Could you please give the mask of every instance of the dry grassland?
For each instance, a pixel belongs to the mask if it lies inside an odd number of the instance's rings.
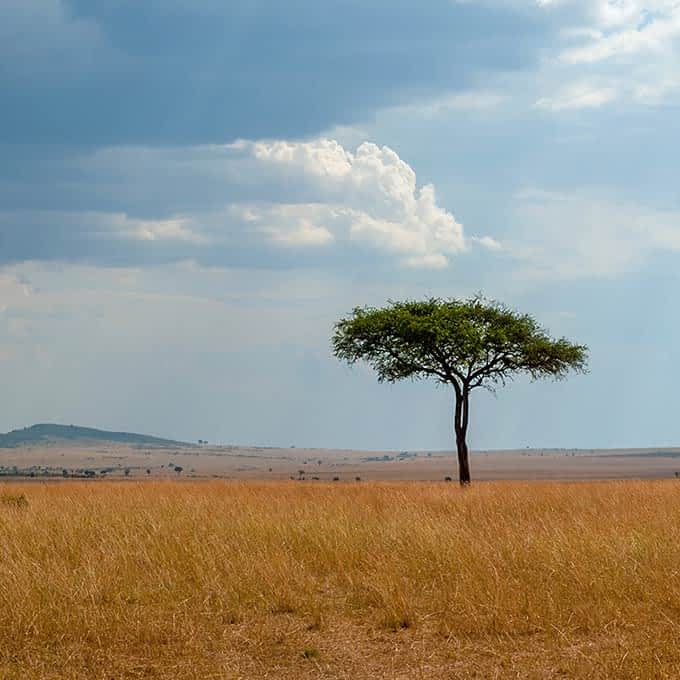
[[[478,483],[465,491],[446,483],[364,483],[113,482],[5,485],[0,488],[0,678],[92,680],[131,678],[213,679],[222,678],[680,678],[680,481],[579,483]]]

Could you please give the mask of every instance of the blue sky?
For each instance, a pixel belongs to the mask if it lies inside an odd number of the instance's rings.
[[[675,0],[485,0],[269,2],[62,0],[9,0],[0,6],[0,370],[0,431],[48,420],[223,442],[365,448],[451,448],[451,394],[430,384],[378,385],[368,369],[342,367],[330,355],[332,322],[358,304],[380,304],[389,298],[485,294],[535,314],[547,329],[591,346],[591,373],[558,384],[517,381],[496,396],[482,393],[474,397],[471,442],[475,448],[530,446],[599,447],[679,444],[680,424],[675,408],[680,244],[680,197],[677,178],[680,131],[680,8]]]

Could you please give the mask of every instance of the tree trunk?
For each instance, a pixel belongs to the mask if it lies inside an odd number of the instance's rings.
[[[457,390],[456,395],[455,424],[455,432],[459,470],[459,481],[461,486],[465,486],[469,485],[471,481],[468,451],[466,439],[469,417],[469,394],[467,386],[463,386],[463,390]]]
[[[464,434],[462,437],[457,436],[457,450],[459,469],[459,481],[461,486],[466,486],[470,484],[471,480],[467,445]]]

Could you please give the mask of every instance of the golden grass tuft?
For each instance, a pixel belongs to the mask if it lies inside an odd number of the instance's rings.
[[[3,498],[24,496],[28,504],[0,503],[0,679],[73,679],[362,678],[680,678],[680,482],[662,482],[546,483],[483,483],[464,490],[442,483],[184,483],[180,482],[23,484],[4,485]]]

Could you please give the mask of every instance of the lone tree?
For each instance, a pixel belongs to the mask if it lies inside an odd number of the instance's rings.
[[[385,308],[357,307],[349,316],[336,323],[332,341],[335,356],[351,364],[363,359],[377,371],[379,381],[395,382],[406,378],[414,379],[430,378],[453,387],[455,398],[454,426],[461,486],[471,483],[467,441],[470,393],[479,386],[492,391],[518,374],[527,374],[533,379],[552,377],[556,379],[564,378],[570,370],[583,373],[587,368],[587,346],[572,343],[566,339],[552,339],[531,316],[519,313],[500,303],[478,296],[466,300],[433,298],[423,301],[390,302]]]

